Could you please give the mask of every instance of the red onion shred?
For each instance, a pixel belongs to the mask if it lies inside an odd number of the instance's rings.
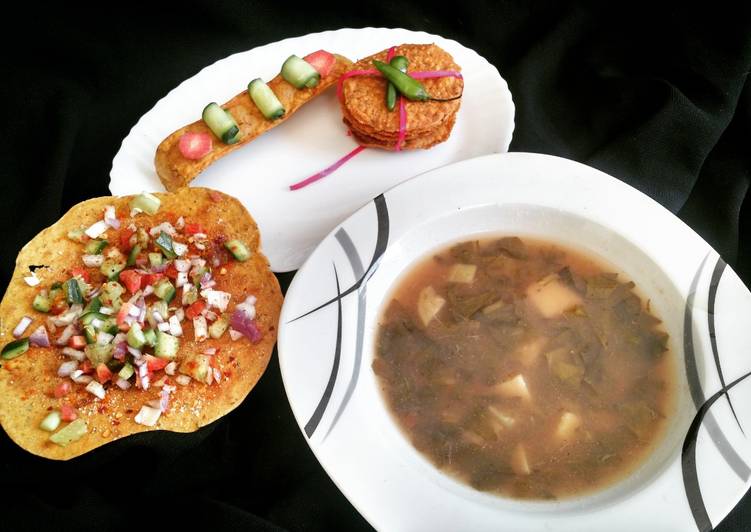
[[[324,170],[290,186],[289,189],[293,191],[303,188],[325,177],[335,171],[353,157],[365,149],[365,146],[358,146],[346,155]]]

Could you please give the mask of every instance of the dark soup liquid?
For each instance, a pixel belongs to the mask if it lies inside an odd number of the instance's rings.
[[[667,352],[667,336],[645,300],[636,293],[634,284],[591,258],[549,242],[507,237],[457,244],[421,262],[401,280],[381,317],[372,367],[378,378],[386,401],[398,423],[413,445],[439,468],[478,489],[517,498],[548,499],[569,497],[601,488],[633,471],[653,448],[671,411],[674,386],[672,355]]]

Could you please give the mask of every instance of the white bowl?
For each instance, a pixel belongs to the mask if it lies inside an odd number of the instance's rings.
[[[751,330],[743,323],[751,308],[751,295],[737,276],[698,235],[653,200],[606,174],[575,162],[550,156],[514,153],[477,158],[430,171],[390,190],[366,205],[327,236],[300,270],[288,290],[280,321],[279,354],[285,386],[294,414],[312,450],[339,488],[374,527],[385,530],[637,530],[703,530],[724,518],[749,487],[751,446],[741,430],[751,426],[751,386],[741,379],[727,394],[717,393],[750,371]],[[498,235],[540,236],[603,258],[633,279],[664,321],[677,362],[677,403],[661,441],[635,473],[599,492],[559,501],[520,501],[480,492],[442,473],[414,449],[390,416],[371,368],[378,317],[399,276],[431,251],[470,237]],[[707,399],[713,401],[695,416]]]

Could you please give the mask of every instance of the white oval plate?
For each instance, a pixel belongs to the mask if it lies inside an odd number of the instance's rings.
[[[365,150],[324,180],[294,192],[288,191],[288,186],[324,169],[357,146],[347,134],[333,88],[305,106],[292,118],[240,149],[212,164],[190,185],[210,187],[235,196],[243,202],[259,225],[264,250],[274,272],[296,270],[320,240],[337,224],[376,195],[419,173],[457,161],[482,155],[507,151],[514,127],[514,105],[507,85],[495,67],[471,49],[436,35],[399,29],[366,28],[329,31],[283,40],[230,56],[207,67],[175,88],[140,119],[124,140],[112,163],[110,190],[115,195],[139,193],[144,190],[163,190],[153,164],[156,147],[171,132],[198,119],[204,106],[211,101],[224,102],[243,90],[251,78],[271,79],[278,73],[283,61],[293,53],[301,56],[319,49],[325,49],[356,60],[394,45],[405,43],[435,43],[448,51],[462,68],[465,85],[462,103],[453,132],[447,141],[430,149],[398,153],[374,149]]]
[[[694,231],[650,198],[610,176],[576,162],[550,156],[512,153],[475,158],[428,172],[382,194],[329,233],[298,272],[287,293],[281,316],[278,349],[284,383],[295,417],[316,457],[340,489],[375,528],[385,530],[441,530],[672,531],[709,530],[727,515],[750,486],[751,443],[741,430],[751,431],[751,379],[744,380],[751,368],[750,293],[730,267]],[[374,335],[379,313],[400,273],[432,250],[469,236],[511,234],[548,238],[602,257],[619,267],[642,288],[667,327],[678,362],[678,404],[661,442],[637,471],[614,486],[593,495],[556,502],[521,502],[481,493],[440,473],[408,443],[388,414],[371,367]]]

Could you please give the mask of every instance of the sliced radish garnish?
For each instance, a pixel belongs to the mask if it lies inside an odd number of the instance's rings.
[[[201,159],[211,152],[212,148],[212,140],[210,135],[206,133],[185,133],[180,138],[178,147],[181,153],[186,159],[195,160]]]
[[[310,54],[306,55],[303,59],[316,69],[315,70],[319,73],[321,77],[327,77],[336,63],[336,59],[334,55],[324,50],[319,50]]]

